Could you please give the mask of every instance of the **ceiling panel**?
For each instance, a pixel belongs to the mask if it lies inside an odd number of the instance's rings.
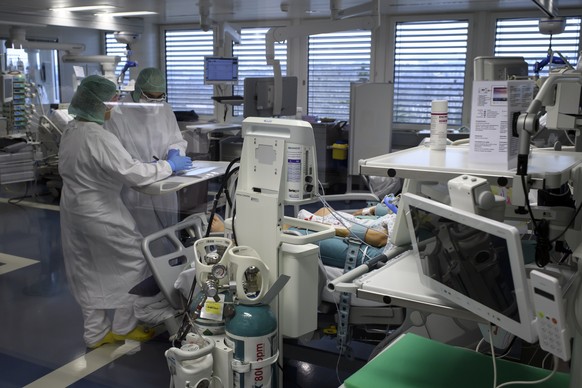
[[[132,11],[145,10],[159,12],[158,16],[147,17],[143,20],[158,23],[198,23],[200,19],[200,7],[207,7],[210,18],[216,21],[234,21],[318,18],[330,17],[330,0],[138,0],[2,0],[0,11],[0,24],[24,22],[28,21],[35,23],[43,22],[48,25],[89,26],[93,28],[108,28],[116,23],[132,25],[141,23],[142,19],[128,18],[101,18],[96,21],[93,12],[81,13],[56,14],[48,8],[67,6],[80,6],[93,4],[112,5],[116,7],[115,11]],[[381,13],[386,14],[399,15],[483,11],[497,11],[518,10],[529,11],[539,9],[536,3],[547,3],[547,0],[381,0]],[[577,8],[582,10],[581,0],[560,0],[559,9]],[[342,8],[347,8],[365,3],[361,0],[343,0],[338,2]],[[544,15],[540,10],[540,16]]]

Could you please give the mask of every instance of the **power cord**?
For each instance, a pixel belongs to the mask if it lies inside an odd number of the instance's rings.
[[[489,325],[489,340],[492,359],[493,369],[493,388],[497,388],[497,369],[496,362],[495,351],[493,343],[493,333],[492,335],[493,330],[493,326],[490,322]]]
[[[549,253],[552,247],[552,244],[549,238],[550,228],[550,223],[545,219],[541,219],[538,224],[535,232],[537,240],[535,251],[535,262],[538,267],[545,267],[550,261],[550,255]]]
[[[221,185],[216,195],[215,196],[208,223],[208,226],[204,237],[209,237],[210,233],[215,214],[217,209],[219,200],[224,191],[229,205],[229,206],[233,207],[233,203],[229,193],[228,186],[229,179],[236,173],[237,173],[240,167],[236,167],[231,170],[231,169],[236,163],[240,161],[240,158],[236,158],[231,161],[227,167],[221,183]],[[234,227],[234,221],[233,223],[233,229]]]
[[[534,216],[529,199],[525,175],[521,175],[521,181],[523,190],[525,197],[525,201],[528,213],[532,222],[534,233],[537,239],[537,242],[535,252],[535,261],[538,267],[545,267],[550,261],[550,257],[549,252],[552,246],[549,236],[550,229],[549,228],[549,222],[544,219],[537,221]]]
[[[497,385],[497,369],[495,353],[495,349],[493,345],[493,338],[492,334],[493,328],[491,324],[489,324],[489,339],[492,359],[493,367],[493,388],[502,388],[511,385],[532,385],[539,384],[548,380],[553,377],[557,370],[558,366],[558,359],[554,354],[553,359],[554,364],[551,373],[542,379],[526,381],[514,380],[516,381],[510,381]],[[542,362],[542,366],[545,361],[546,357],[549,356],[549,352]]]
[[[496,358],[501,359],[505,357],[510,354],[511,350],[512,347],[516,337],[515,336],[507,349],[508,349],[504,354],[497,356],[496,357]],[[475,349],[475,352],[480,353],[481,353],[480,350],[479,350],[482,344],[485,340],[485,338],[482,338],[478,343]],[[485,354],[487,353],[483,353],[481,354]]]
[[[537,380],[523,381],[518,380],[516,381],[509,381],[496,386],[494,388],[500,388],[505,387],[511,385],[535,385],[540,384],[550,379],[554,376],[557,371],[558,365],[558,358],[554,354],[553,359],[553,367],[551,373],[545,377]],[[542,362],[544,364],[545,360],[550,354],[548,353]]]
[[[339,349],[338,357],[336,363],[335,371],[337,380],[340,386],[341,384],[342,386],[343,382],[339,374],[339,364],[341,359],[343,355],[343,349],[341,346]],[[333,298],[336,309],[336,311],[340,311],[339,305],[335,297]],[[327,270],[324,265],[324,270],[326,277],[326,279],[328,279],[328,275]]]
[[[27,198],[32,198],[32,196],[28,194],[29,188],[29,182],[26,182],[25,185],[25,192],[22,196],[14,197],[8,199],[8,204],[16,205],[18,204]]]

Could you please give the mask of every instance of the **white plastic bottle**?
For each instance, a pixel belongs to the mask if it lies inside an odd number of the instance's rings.
[[[431,115],[430,138],[430,149],[433,150],[442,151],[446,150],[448,119],[448,100],[433,100],[431,106]]]
[[[302,120],[303,118],[303,108],[301,107],[297,107],[296,110],[296,117],[294,117],[298,120]]]

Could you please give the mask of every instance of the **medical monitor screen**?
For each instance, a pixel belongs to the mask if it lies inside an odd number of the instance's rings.
[[[0,76],[1,84],[0,88],[1,86],[0,92],[2,93],[0,96],[0,101],[3,103],[7,103],[13,101],[13,77],[10,75],[4,74]]]
[[[430,208],[430,201],[417,196],[419,200],[414,203],[408,203],[407,209],[415,245],[418,256],[423,283],[440,294],[494,324],[526,340],[532,340],[532,326],[533,314],[529,306],[520,236],[514,227],[440,204]]]
[[[297,109],[297,89],[298,81],[297,77],[290,76],[282,77],[281,106],[280,112],[276,114],[274,111],[274,105],[275,93],[278,92],[275,87],[274,77],[253,78],[249,77],[245,78],[244,83],[244,117],[268,117],[295,116]]]
[[[205,84],[235,84],[238,80],[238,57],[221,57],[209,56],[204,58],[204,78]]]

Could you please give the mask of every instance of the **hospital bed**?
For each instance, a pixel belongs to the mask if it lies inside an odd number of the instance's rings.
[[[319,302],[319,329],[324,328],[331,323],[337,327],[338,340],[337,344],[343,355],[349,353],[353,330],[362,335],[352,338],[357,339],[362,337],[368,340],[372,338],[377,341],[383,339],[387,331],[402,324],[405,317],[405,309],[363,299],[347,294],[331,292],[325,285],[351,268],[345,265],[348,251],[353,248],[356,257],[353,264],[358,265],[366,259],[384,252],[384,247],[379,248],[370,246],[355,238],[342,238],[336,237],[320,241],[321,259],[319,263],[319,295],[313,295]],[[179,311],[186,311],[187,301],[192,299],[192,294],[198,292],[191,289],[195,275],[191,268],[195,266],[196,261],[193,243],[207,234],[208,223],[204,212],[190,216],[179,223],[144,238],[142,248],[160,290],[173,308]],[[350,194],[350,195],[328,196],[329,200],[378,200],[375,196],[367,194]],[[305,231],[292,230],[287,233],[305,233]],[[166,247],[160,249],[160,243]]]

